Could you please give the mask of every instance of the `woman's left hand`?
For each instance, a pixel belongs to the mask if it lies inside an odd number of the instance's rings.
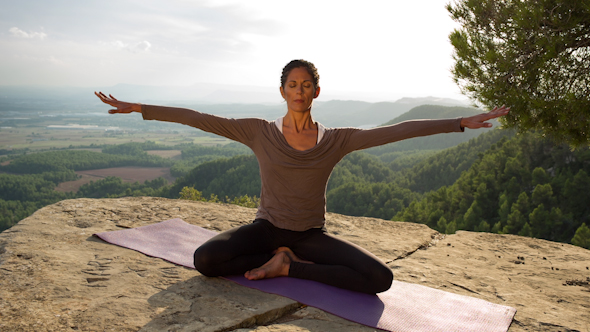
[[[510,107],[503,106],[499,107],[496,107],[488,113],[484,113],[477,115],[469,117],[462,118],[461,123],[461,127],[466,128],[474,129],[483,128],[487,128],[492,127],[492,124],[486,121],[507,115],[510,110]]]
[[[104,103],[116,108],[108,111],[110,114],[121,113],[128,114],[126,113],[137,112],[141,113],[141,105],[136,103],[132,103],[120,101],[115,98],[111,95],[107,96],[101,92],[94,92],[97,97]]]

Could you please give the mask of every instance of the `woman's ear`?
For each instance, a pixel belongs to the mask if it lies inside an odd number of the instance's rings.
[[[280,92],[283,99],[287,99],[285,97],[284,91],[282,85],[280,88]]]
[[[318,86],[315,91],[315,94],[314,99],[318,97],[320,93],[320,87]]]

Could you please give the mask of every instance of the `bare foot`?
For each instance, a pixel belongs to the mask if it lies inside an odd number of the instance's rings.
[[[260,267],[246,272],[244,275],[247,279],[252,280],[256,280],[268,278],[272,278],[282,276],[288,276],[289,268],[291,260],[285,251],[280,251],[275,254],[269,261]]]
[[[315,264],[313,262],[304,260],[295,255],[295,254],[290,248],[286,247],[280,247],[273,252],[275,254],[281,252],[285,252],[292,262],[293,261],[303,263],[311,264]]]

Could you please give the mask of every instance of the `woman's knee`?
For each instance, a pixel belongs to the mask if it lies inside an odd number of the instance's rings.
[[[193,257],[195,269],[202,274],[209,277],[213,277],[217,276],[213,268],[213,264],[214,260],[212,256],[211,256],[206,248],[200,247],[195,250]]]
[[[394,278],[393,273],[387,266],[384,266],[381,268],[372,275],[372,286],[371,293],[380,293],[388,290],[391,286]]]

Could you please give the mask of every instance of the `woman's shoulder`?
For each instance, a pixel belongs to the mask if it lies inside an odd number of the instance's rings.
[[[326,134],[343,135],[347,135],[354,132],[361,130],[363,129],[361,129],[353,127],[324,127],[324,130]]]
[[[239,118],[235,120],[238,121],[241,125],[246,126],[255,127],[258,129],[268,129],[276,126],[274,122],[275,121],[270,121],[265,119],[259,118]]]
[[[275,122],[260,118],[239,118],[235,119],[237,126],[241,128],[246,131],[252,132],[255,136],[259,136],[262,133],[269,133],[275,131],[277,126],[276,126]]]

